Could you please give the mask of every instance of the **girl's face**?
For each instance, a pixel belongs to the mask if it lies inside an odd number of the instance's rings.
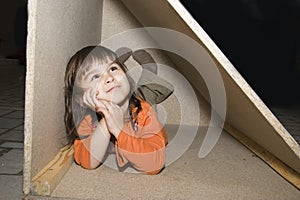
[[[105,100],[119,105],[123,103],[128,98],[130,91],[130,85],[127,77],[125,73],[120,66],[116,63],[112,62],[113,63],[108,63],[104,65],[94,64],[87,69],[82,75],[78,83],[79,87],[83,88],[87,92],[91,92],[92,96],[94,94],[98,100]]]

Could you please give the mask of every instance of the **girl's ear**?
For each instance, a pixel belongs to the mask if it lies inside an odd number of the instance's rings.
[[[117,49],[115,53],[116,53],[118,61],[122,63],[123,64],[125,63],[132,54],[132,50],[126,47],[119,47],[121,48]]]

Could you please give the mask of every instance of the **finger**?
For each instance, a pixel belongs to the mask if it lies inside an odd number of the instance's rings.
[[[100,114],[105,118],[109,118],[110,114],[108,110],[107,111],[106,107],[97,107],[97,108],[96,112]]]
[[[109,117],[111,115],[111,111],[112,109],[108,103],[107,101],[103,100],[97,100],[97,105],[96,105],[99,111],[103,113],[106,117]]]
[[[86,105],[90,108],[92,109],[93,107],[92,103],[90,99],[90,97],[87,93],[85,100]]]
[[[92,89],[89,89],[89,94],[87,99],[88,99],[90,105],[92,106],[93,110],[96,110],[97,99],[96,97],[97,91]]]
[[[99,102],[96,96],[98,96],[96,94],[98,93],[96,93],[92,95],[92,101],[93,101],[95,105],[95,109],[98,107],[102,106],[98,104],[100,103]]]
[[[112,106],[111,103],[107,102],[109,101],[102,100],[101,102],[107,109],[107,110],[111,111],[112,110]]]
[[[98,89],[95,93],[95,95],[93,97],[94,101],[97,102],[101,99],[99,98],[98,97],[99,93]]]
[[[88,100],[88,94],[86,91],[83,96],[83,104],[88,107],[92,107],[91,106]]]
[[[95,109],[95,105],[92,99],[90,98],[92,98],[91,94],[92,96],[92,92],[90,89],[86,91],[85,96],[85,102],[88,107],[94,110]]]
[[[111,107],[112,108],[120,108],[120,106],[110,101],[103,100],[102,102],[106,103],[104,104]]]
[[[101,112],[103,109],[107,110],[106,106],[101,102],[97,101],[95,107],[95,108],[97,112]]]

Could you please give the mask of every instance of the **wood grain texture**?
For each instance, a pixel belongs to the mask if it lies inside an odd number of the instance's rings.
[[[69,145],[64,147],[63,147],[55,157],[55,158],[48,163],[32,180],[31,191],[32,194],[35,195],[49,196],[59,183],[60,181],[71,165],[73,161],[73,145]]]

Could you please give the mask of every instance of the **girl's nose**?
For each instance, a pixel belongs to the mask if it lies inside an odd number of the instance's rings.
[[[113,82],[114,79],[112,75],[108,73],[105,78],[105,84],[109,84],[109,83]]]

